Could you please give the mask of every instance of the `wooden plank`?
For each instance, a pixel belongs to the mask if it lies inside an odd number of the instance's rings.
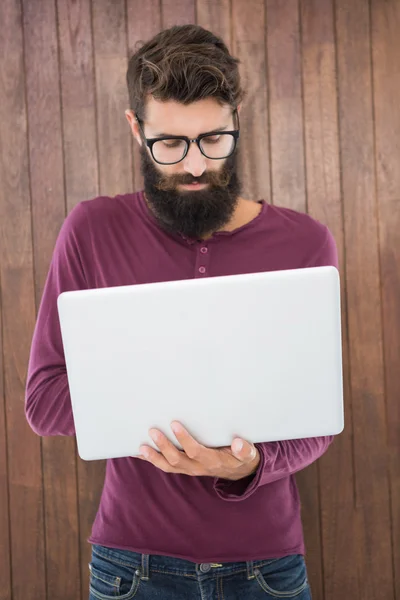
[[[400,269],[400,246],[399,242],[400,220],[400,198],[395,200],[380,201],[380,246],[382,298],[384,339],[386,389],[388,440],[388,459],[390,478],[391,519],[392,517],[391,535],[394,571],[394,583],[395,593],[394,598],[400,598],[400,466],[399,462],[400,450],[400,407],[399,403],[400,393],[399,368],[400,360]],[[389,531],[387,543],[389,546]]]
[[[265,13],[263,0],[250,0],[244,4],[241,0],[232,0],[232,38],[231,43],[233,55],[241,60],[240,69],[242,81],[246,94],[240,114],[241,134],[239,145],[239,155],[240,173],[243,184],[242,196],[254,200],[263,199],[269,202],[271,195],[270,189],[269,156],[267,98],[266,64],[265,47]]]
[[[60,104],[57,28],[55,7],[53,3],[43,3],[36,5],[24,1],[24,24],[27,103],[29,127],[32,211],[36,296],[36,308],[39,305],[51,257],[59,230],[65,216],[61,110]],[[79,529],[78,524],[75,447],[74,439],[66,437],[47,437],[42,440],[43,456],[43,476],[45,511],[47,586],[48,597],[63,600],[80,597]]]
[[[11,562],[10,551],[11,547],[10,530],[9,496],[8,473],[7,440],[7,431],[5,419],[5,398],[4,381],[3,358],[3,342],[2,338],[3,324],[2,313],[1,290],[1,278],[0,281],[0,530],[2,533],[0,537],[0,580],[2,584],[0,587],[0,600],[11,600]],[[2,181],[0,176],[0,182]]]
[[[359,598],[357,573],[352,564],[357,542],[354,524],[354,479],[352,455],[352,416],[349,377],[347,318],[343,221],[341,199],[336,81],[336,56],[333,7],[332,0],[302,0],[301,5],[301,17],[303,72],[303,91],[308,213],[327,225],[335,238],[338,249],[341,279],[343,362],[345,408],[345,430],[335,441],[318,463],[321,527],[316,513],[312,519],[312,510],[318,507],[316,482],[303,480],[303,472],[299,478],[302,500],[313,494],[311,505],[306,501],[307,520],[305,524],[306,539],[312,549],[312,559],[309,565],[314,600],[335,600],[343,595],[347,598]],[[322,548],[318,538],[320,534],[322,538]]]
[[[323,571],[322,552],[321,529],[320,510],[319,493],[320,483],[317,464],[314,463],[304,470],[296,474],[296,480],[299,490],[301,502],[301,512],[305,543],[306,547],[306,562],[309,582],[312,592],[312,596],[313,600],[324,600],[323,587]]]
[[[127,4],[127,21],[129,57],[138,49],[142,42],[146,42],[159,32],[161,28],[161,16],[159,0],[149,0],[145,3],[140,0],[133,0]],[[131,134],[133,149],[134,190],[138,190],[143,189],[144,185],[141,171],[141,167],[139,145]],[[130,134],[129,126],[127,122],[127,130]]]
[[[303,126],[301,92],[301,63],[298,4],[289,0],[266,0],[266,16],[267,48],[269,79],[269,111],[271,146],[272,192],[274,204],[281,205],[304,212],[306,208],[304,170]],[[257,140],[264,134],[264,128],[260,127]],[[247,2],[243,9],[248,11]]]
[[[385,411],[381,309],[375,185],[373,119],[371,77],[371,60],[369,6],[366,0],[336,0],[336,23],[338,47],[338,74],[341,158],[345,227],[346,267],[352,396],[354,424],[357,548],[353,558],[353,567],[359,574],[359,597],[365,600],[394,599],[387,464],[386,418]]]
[[[63,112],[64,154],[67,213],[80,201],[92,198],[99,194],[99,171],[97,150],[96,107],[90,3],[85,2],[77,3],[73,0],[59,0],[58,7],[61,89]],[[76,451],[78,498],[79,510],[81,599],[87,600],[89,593],[89,577],[88,564],[91,559],[91,545],[87,542],[98,507],[104,480],[105,461],[81,461]]]
[[[8,449],[9,504],[11,538],[12,600],[27,600],[46,599],[46,583],[44,543],[43,500],[40,438],[33,434],[25,418],[23,401],[30,345],[35,319],[33,266],[32,262],[31,211],[29,188],[29,167],[27,141],[27,119],[25,102],[22,22],[21,5],[11,0],[0,2],[0,21],[2,25],[2,33],[0,37],[0,55],[8,57],[2,66],[0,92],[0,137],[4,151],[0,153],[0,273],[2,300],[2,320],[4,385]],[[6,587],[9,578],[6,572]]]
[[[226,45],[231,49],[231,23],[230,0],[221,0],[218,2],[211,0],[197,0],[196,8],[197,20],[197,24],[201,26],[222,38]]]
[[[271,146],[272,194],[273,203],[306,212],[306,195],[305,191],[301,78],[300,18],[297,3],[280,0],[266,2],[266,41],[268,62],[269,112]],[[322,599],[322,552],[319,514],[320,510],[318,488],[319,484],[317,464],[314,464],[296,476],[302,503],[302,517],[307,553],[307,566],[313,595]]]
[[[398,374],[400,361],[400,280],[399,276],[400,254],[399,232],[400,228],[400,117],[398,108],[400,103],[400,40],[399,36],[400,22],[400,5],[398,1],[392,0],[383,3],[372,0],[372,9],[373,84],[375,119],[378,204],[380,225],[380,254],[383,319],[388,438],[389,450],[388,455],[391,485],[392,543],[395,589],[395,597],[400,599],[400,406],[399,402],[400,386]]]
[[[377,186],[380,203],[389,200],[395,200],[399,199],[400,181],[399,159],[400,155],[400,123],[399,106],[400,84],[400,41],[399,37],[400,17],[400,5],[398,0],[387,0],[383,2],[372,0],[372,20],[371,24],[372,34],[373,82],[375,120],[377,180]]]
[[[126,17],[124,0],[105,0],[100,3],[96,2],[92,3],[92,11],[95,60],[97,115],[99,163],[100,181],[100,193],[104,195],[114,195],[131,191],[133,187],[131,144],[125,113],[129,103],[126,83],[127,59]]]
[[[197,24],[210,31],[221,38],[231,52],[231,23],[230,0],[222,0],[217,3],[210,0],[197,0],[196,10],[197,18]]]
[[[97,113],[99,188],[96,192],[110,196],[133,191],[132,142],[125,115],[129,102],[126,83],[126,73],[128,62],[125,3],[121,0],[116,1],[106,0],[104,3],[92,3],[93,41],[94,51]],[[90,463],[79,461],[78,478],[80,505],[80,518],[82,530],[81,546],[82,550],[82,599],[86,600],[88,585],[88,571],[87,564],[90,560],[90,548],[85,541],[89,535],[99,502],[104,479],[105,461]],[[83,27],[81,36],[89,36],[87,22]],[[89,177],[86,181],[86,185],[91,186],[96,183]],[[73,77],[80,77],[77,68]],[[93,162],[95,160],[94,152],[91,148]],[[87,177],[81,169],[80,176]],[[88,134],[94,133],[89,129]]]
[[[305,188],[301,75],[300,19],[297,3],[280,0],[266,2],[266,38],[269,80],[269,114],[271,145],[272,193],[273,203],[306,212],[306,193]],[[322,567],[322,544],[321,540],[318,465],[314,464],[296,476],[302,504],[302,517],[307,554],[307,565],[310,583],[314,598],[323,598]]]
[[[163,28],[167,28],[178,25],[192,24],[196,22],[195,7],[195,0],[161,0],[161,19]]]
[[[272,195],[274,204],[285,206],[302,212],[306,212],[305,167],[304,161],[301,68],[300,21],[298,4],[284,0],[273,1],[269,0],[266,4],[267,29],[266,34],[269,80],[269,113],[271,145]],[[322,578],[322,544],[321,540],[318,465],[314,464],[296,476],[302,504],[302,518],[307,554],[307,566],[312,593],[317,599],[323,597]]]
[[[84,1],[68,0],[59,0],[57,5],[60,63],[64,153],[64,161],[67,213],[82,200],[94,197],[98,194],[99,176],[96,136],[96,105],[92,40],[90,3]]]

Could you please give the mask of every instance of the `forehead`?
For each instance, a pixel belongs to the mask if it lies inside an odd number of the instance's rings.
[[[229,124],[232,113],[232,108],[228,105],[220,105],[214,98],[208,98],[185,105],[172,100],[163,102],[150,97],[146,100],[146,127],[148,131],[147,135],[158,135],[161,133],[166,133],[174,135],[186,135],[190,137],[195,137],[201,133],[227,126]]]

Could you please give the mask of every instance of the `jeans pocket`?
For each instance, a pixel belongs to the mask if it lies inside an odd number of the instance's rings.
[[[90,576],[90,592],[102,598],[117,598],[120,594],[121,577],[113,576],[96,568],[91,564],[89,564]]]
[[[92,555],[92,561],[89,565],[90,577],[89,590],[90,588],[90,599],[105,600],[129,600],[136,595],[140,582],[140,570],[123,563],[119,564],[110,557],[106,557],[93,552]]]
[[[268,564],[263,567],[255,569],[256,580],[262,589],[272,597],[289,599],[299,597],[308,587],[307,571],[303,555],[291,555]]]

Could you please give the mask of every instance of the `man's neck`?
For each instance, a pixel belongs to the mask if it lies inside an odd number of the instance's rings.
[[[262,210],[262,204],[256,201],[249,200],[239,197],[237,205],[231,220],[223,227],[218,231],[233,231],[245,225],[255,219]],[[202,240],[212,237],[213,233],[203,236]]]

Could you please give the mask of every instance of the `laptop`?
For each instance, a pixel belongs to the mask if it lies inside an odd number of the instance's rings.
[[[340,434],[344,426],[340,300],[340,282],[338,270],[332,266],[318,267],[63,292],[57,301],[79,455],[84,461],[138,455],[141,443],[157,448],[147,432],[152,427],[158,428],[180,449],[179,444],[169,425],[174,420],[180,421],[201,444],[211,447],[229,446],[236,435],[254,443]]]

